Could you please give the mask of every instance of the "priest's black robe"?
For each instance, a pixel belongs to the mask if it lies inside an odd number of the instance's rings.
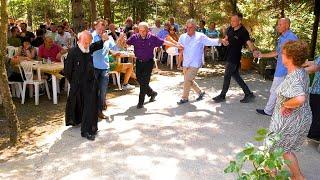
[[[93,61],[92,54],[95,51],[103,48],[103,41],[99,41],[90,45],[90,53],[83,53],[78,46],[73,48],[69,50],[67,57],[64,63],[64,72],[66,77],[70,84],[70,90],[69,95],[67,100],[66,109],[65,120],[67,126],[71,125],[75,126],[81,123],[81,133],[87,133],[91,134],[95,133],[98,129],[97,125],[98,121],[97,98],[97,82],[95,78]]]

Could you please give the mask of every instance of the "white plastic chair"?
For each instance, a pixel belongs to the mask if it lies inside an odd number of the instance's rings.
[[[19,51],[19,47],[9,46],[6,47],[8,53],[7,56],[8,58],[12,58],[13,56],[17,55]]]
[[[153,58],[154,56],[153,61],[154,59],[156,69],[158,69],[157,61],[160,61],[160,59],[158,59],[156,55],[157,55],[158,47],[155,47],[153,51]],[[160,52],[159,51],[159,53],[160,53]]]
[[[176,60],[177,59],[179,54],[178,49],[179,48],[173,47],[169,47],[166,51],[168,54],[167,66],[170,64],[171,71],[173,68],[173,57],[176,56],[177,56]]]
[[[22,95],[22,99],[21,104],[24,104],[25,100],[25,98],[26,88],[28,84],[34,85],[35,93],[35,105],[38,105],[39,103],[39,85],[44,84],[45,86],[47,95],[49,100],[51,99],[51,97],[49,91],[47,80],[43,79],[40,78],[42,77],[38,75],[38,80],[34,80],[33,73],[33,63],[29,61],[22,61],[20,64],[19,68],[21,75],[22,73],[22,69],[24,73],[23,82]],[[40,74],[39,72],[38,74]]]
[[[11,86],[12,96],[12,97],[16,97],[20,98],[20,97],[22,94],[22,83],[20,82],[16,82],[10,81],[7,83]]]
[[[119,90],[122,90],[120,79],[120,73],[116,71],[111,71],[110,70],[109,75],[111,75],[113,79],[113,84],[118,86]]]

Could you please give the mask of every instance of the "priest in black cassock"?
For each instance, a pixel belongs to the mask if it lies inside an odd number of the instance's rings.
[[[65,76],[70,84],[70,90],[66,106],[66,113],[65,117],[67,126],[71,125],[73,126],[77,125],[81,123],[81,136],[86,138],[89,140],[94,140],[98,129],[97,102],[97,83],[95,79],[93,62],[92,55],[93,52],[102,48],[103,48],[103,41],[107,41],[108,37],[105,33],[101,39],[103,40],[91,44],[92,40],[92,37],[89,31],[83,31],[78,34],[78,46],[75,47],[69,50],[67,57],[65,61],[64,70]]]

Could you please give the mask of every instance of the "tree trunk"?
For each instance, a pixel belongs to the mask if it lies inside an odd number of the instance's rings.
[[[311,47],[310,56],[313,60],[315,56],[315,52],[317,40],[318,29],[319,25],[320,13],[320,2],[319,0],[315,0],[314,13],[315,17],[313,26],[313,30],[311,42]]]
[[[71,0],[72,6],[72,14],[73,26],[74,28],[76,33],[81,31],[82,29],[82,24],[84,15],[83,10],[82,4],[82,0]]]
[[[110,3],[111,5],[110,0],[104,0],[104,18],[112,19],[111,18],[111,8]]]
[[[232,14],[233,13],[239,12],[237,10],[237,0],[232,0],[228,1],[230,2],[232,10]]]
[[[9,123],[10,137],[10,141],[12,145],[13,145],[17,144],[20,140],[20,127],[19,120],[16,113],[16,109],[11,97],[11,94],[8,83],[8,79],[5,64],[5,63],[6,41],[0,41],[0,85],[1,83],[0,90],[1,96],[3,100],[3,104],[5,111],[6,118],[8,119]],[[8,21],[7,4],[7,0],[1,0],[0,21],[1,19],[0,26],[0,39],[7,39],[7,25]]]
[[[90,0],[90,5],[91,19],[90,24],[96,20],[97,20],[97,11],[96,0]]]
[[[192,0],[190,0],[189,5],[189,9],[188,7],[189,11],[189,14],[190,18],[195,18],[195,12],[194,5],[194,1]]]
[[[27,22],[28,26],[32,28],[32,6],[33,5],[29,4],[27,6]]]
[[[281,5],[280,6],[281,8],[280,17],[283,18],[285,17],[285,1],[283,0],[281,0]]]

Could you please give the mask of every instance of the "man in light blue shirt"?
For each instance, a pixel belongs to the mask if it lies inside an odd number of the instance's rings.
[[[197,101],[202,100],[205,93],[204,91],[201,91],[198,85],[194,80],[199,69],[203,64],[202,58],[204,51],[204,46],[220,46],[222,39],[212,39],[208,37],[204,34],[196,31],[196,21],[193,19],[189,19],[186,24],[187,28],[187,33],[182,34],[179,39],[179,43],[184,47],[183,52],[180,53],[180,58],[183,54],[183,63],[184,83],[183,94],[181,100],[177,103],[180,105],[188,102],[188,98],[191,87],[198,95]]]
[[[104,48],[96,51],[93,54],[93,59],[95,75],[95,78],[97,82],[98,86],[98,105],[97,103],[98,109],[98,116],[100,119],[104,119],[108,118],[101,112],[106,109],[106,96],[109,79],[108,71],[109,67],[109,63],[107,59],[105,58],[107,57],[105,45]],[[92,43],[96,42],[101,40],[101,36],[105,33],[105,28],[106,24],[104,20],[98,20],[96,26],[95,25],[95,30],[92,34],[93,39]]]
[[[272,52],[264,54],[259,53],[258,57],[261,58],[266,58],[277,57],[277,63],[273,81],[272,85],[270,89],[270,95],[267,104],[264,109],[256,109],[257,113],[264,115],[271,116],[273,112],[276,102],[276,96],[277,98],[276,91],[277,87],[282,83],[285,78],[287,74],[287,69],[284,65],[282,61],[282,45],[286,42],[290,40],[298,40],[298,38],[290,29],[290,20],[287,18],[282,18],[278,20],[277,29],[277,31],[281,34],[278,40],[276,50]]]

